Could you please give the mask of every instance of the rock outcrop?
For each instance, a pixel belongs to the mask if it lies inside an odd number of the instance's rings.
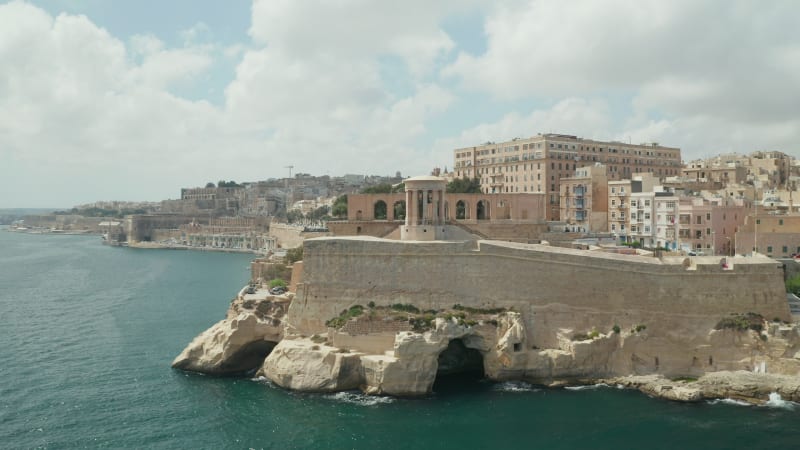
[[[292,296],[271,296],[261,300],[247,300],[237,299],[233,300],[225,319],[217,323],[194,339],[173,361],[172,367],[185,370],[217,375],[233,375],[248,372],[258,368],[266,357],[283,337],[283,320]]]
[[[304,338],[282,340],[262,363],[257,375],[264,376],[276,384],[289,389],[310,392],[330,392],[357,389],[361,383],[360,354],[346,353],[337,348],[317,343]]]
[[[670,400],[686,402],[694,402],[706,399],[731,399],[756,404],[762,404],[768,402],[771,395],[777,394],[784,400],[796,402],[800,401],[800,377],[775,374],[756,373],[745,371],[722,371],[709,373],[697,379],[685,379],[671,380],[659,375],[621,377],[605,381],[628,388],[637,389],[649,395]]]

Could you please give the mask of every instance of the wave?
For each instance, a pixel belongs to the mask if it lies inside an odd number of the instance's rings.
[[[387,404],[392,403],[396,400],[392,397],[368,395],[356,392],[339,392],[337,393],[325,396],[325,397],[336,401],[364,406],[373,406],[381,404]]]
[[[728,398],[724,398],[720,399],[709,400],[707,403],[712,405],[721,404],[740,406],[752,406],[752,404],[745,401]]]
[[[592,390],[602,388],[606,388],[611,387],[607,384],[603,383],[597,383],[599,384],[590,385],[570,386],[566,386],[565,389],[570,390],[576,391],[583,390]]]
[[[541,390],[528,383],[520,381],[508,381],[494,385],[493,390],[497,391],[508,392],[536,392]]]
[[[783,400],[779,393],[774,392],[769,394],[769,400],[762,406],[781,409],[793,410],[799,405],[796,403],[791,401]]]

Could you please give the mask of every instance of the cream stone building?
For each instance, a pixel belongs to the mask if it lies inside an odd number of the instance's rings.
[[[457,177],[478,178],[485,193],[545,193],[548,202],[547,220],[558,220],[560,215],[559,198],[561,180],[571,176],[577,168],[602,163],[607,167],[608,180],[628,179],[636,172],[648,172],[659,178],[681,175],[681,149],[662,146],[656,143],[636,145],[619,142],[606,142],[580,138],[576,136],[559,134],[540,134],[529,138],[518,138],[500,143],[488,142],[483,145],[454,149],[454,171]]]
[[[568,230],[575,232],[604,232],[608,230],[608,180],[605,166],[599,163],[592,166],[588,166],[576,169],[574,177],[562,179],[560,190],[560,220],[565,222]]]

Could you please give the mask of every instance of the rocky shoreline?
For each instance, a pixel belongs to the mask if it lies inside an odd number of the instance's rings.
[[[640,353],[643,341],[663,346],[653,335],[646,336],[633,330],[620,333],[611,332],[576,342],[564,340],[560,349],[541,349],[526,353],[518,352],[524,333],[518,313],[506,312],[493,315],[491,320],[465,322],[462,318],[434,319],[428,331],[400,331],[391,336],[393,351],[380,354],[353,347],[381,336],[369,335],[337,337],[336,330],[310,336],[298,334],[287,321],[294,294],[289,293],[260,299],[234,298],[225,318],[195,338],[173,362],[174,368],[222,376],[244,375],[262,377],[284,388],[308,392],[331,392],[359,390],[367,394],[398,396],[423,396],[429,394],[436,376],[446,370],[461,370],[471,354],[481,364],[487,378],[498,382],[520,381],[554,388],[601,383],[640,391],[650,396],[678,402],[695,402],[718,399],[730,399],[751,404],[766,404],[776,394],[785,401],[800,402],[800,377],[791,374],[797,367],[796,348],[800,342],[800,335],[795,325],[766,325],[771,346],[764,346],[765,338],[752,331],[723,331],[709,331],[711,342],[717,341],[720,350],[731,350],[718,342],[734,342],[734,347],[747,349],[752,358],[730,367],[754,367],[750,370],[716,370],[694,375],[678,376],[655,373],[615,375],[608,370],[608,362],[625,347],[625,340],[634,340]],[[790,373],[766,373],[766,366]],[[751,356],[761,354],[761,365]],[[350,342],[350,347],[342,346],[342,342]]]

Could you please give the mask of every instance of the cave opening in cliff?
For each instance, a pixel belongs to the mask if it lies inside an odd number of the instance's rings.
[[[221,374],[233,376],[250,374],[261,367],[265,359],[271,352],[278,342],[263,340],[248,343],[243,346],[220,367]]]
[[[447,348],[440,353],[438,359],[438,367],[433,389],[435,391],[441,391],[445,385],[448,389],[460,387],[467,388],[471,384],[479,381],[485,379],[483,356],[478,350],[466,347],[462,339],[453,339],[448,344]]]

